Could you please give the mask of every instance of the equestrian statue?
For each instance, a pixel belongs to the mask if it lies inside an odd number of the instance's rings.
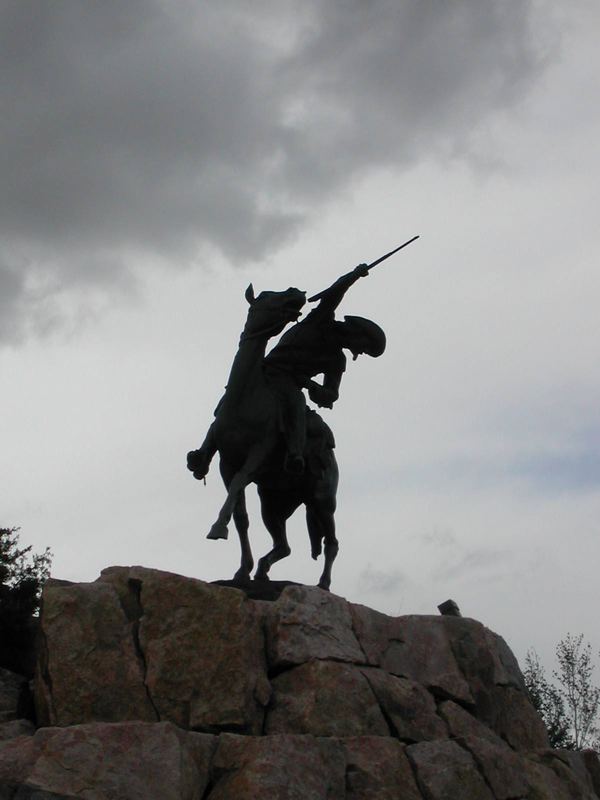
[[[346,367],[345,349],[356,359],[362,353],[378,358],[386,348],[385,332],[375,323],[362,317],[345,316],[343,321],[335,320],[335,312],[348,289],[375,266],[419,237],[415,237],[371,264],[361,264],[335,281],[333,285],[307,300],[319,303],[298,323],[307,293],[291,287],[284,291],[264,291],[256,296],[251,283],[246,292],[248,314],[224,393],[215,410],[215,417],[200,448],[187,453],[187,466],[197,480],[205,478],[215,452],[220,454],[220,471],[228,494],[207,538],[226,539],[232,516],[241,544],[241,563],[233,580],[242,585],[249,582],[254,563],[248,535],[249,523],[245,500],[245,489],[251,482],[257,485],[263,521],[273,541],[273,548],[259,560],[254,580],[266,582],[272,565],[290,554],[285,523],[296,510],[304,504],[312,556],[315,560],[324,551],[325,562],[318,586],[329,591],[332,566],[338,551],[334,517],[338,479],[334,434],[318,413],[308,407],[305,395],[319,407],[331,408],[338,399],[341,380]],[[265,356],[268,340],[282,333],[289,323],[293,323],[270,352]],[[322,383],[314,380],[322,374]]]

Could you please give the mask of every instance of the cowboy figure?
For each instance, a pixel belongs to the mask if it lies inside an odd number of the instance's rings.
[[[285,467],[288,472],[302,473],[304,468],[303,454],[306,441],[306,403],[302,389],[307,389],[309,398],[320,407],[332,408],[339,396],[339,387],[347,364],[343,349],[349,350],[355,360],[362,352],[377,357],[385,350],[385,335],[379,326],[363,317],[346,316],[342,322],[335,319],[335,311],[349,288],[360,278],[368,275],[367,264],[362,264],[338,279],[333,285],[316,296],[320,303],[304,319],[285,332],[278,343],[265,358],[264,366],[267,379],[281,401],[282,427],[287,451]],[[320,384],[313,379],[321,373],[324,381]]]
[[[333,285],[311,298],[320,302],[301,322],[297,323],[284,333],[278,343],[264,359],[265,376],[272,390],[280,400],[280,424],[286,447],[285,470],[299,475],[304,472],[304,452],[306,441],[306,402],[303,389],[307,389],[309,398],[320,407],[332,408],[339,396],[339,388],[346,365],[345,348],[351,352],[355,361],[360,353],[378,357],[384,352],[386,344],[385,334],[379,326],[367,319],[355,316],[345,316],[343,321],[335,320],[335,311],[349,288],[360,278],[368,275],[367,264],[360,264],[355,269],[336,280]],[[197,479],[205,476],[216,449],[211,427],[199,451],[194,451],[194,463],[189,465]],[[319,383],[313,378],[323,374],[323,382]]]

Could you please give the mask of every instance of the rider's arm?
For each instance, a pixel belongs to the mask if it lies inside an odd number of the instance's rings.
[[[343,370],[336,371],[325,373],[323,385],[319,384],[315,381],[311,380],[308,386],[308,391],[310,399],[320,407],[332,408],[333,404],[339,397],[339,389],[342,377]]]
[[[327,314],[333,313],[343,298],[347,290],[361,277],[366,277],[368,274],[368,269],[366,264],[360,264],[353,270],[337,279],[331,286],[318,294],[315,298],[320,301],[318,307],[311,312],[313,315],[316,311]]]

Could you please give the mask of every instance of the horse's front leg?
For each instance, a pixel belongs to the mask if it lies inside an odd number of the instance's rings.
[[[206,538],[215,540],[228,538],[228,524],[231,518],[240,494],[253,479],[255,473],[265,462],[273,447],[274,443],[267,438],[250,450],[242,467],[232,476],[227,487],[228,491],[226,499],[215,522]]]
[[[244,583],[250,581],[250,576],[254,563],[248,535],[249,527],[249,520],[246,508],[245,496],[245,492],[241,490],[233,512],[233,517],[240,541],[241,553],[241,560],[240,567],[234,576],[234,580]]]
[[[234,507],[233,514],[233,518],[239,537],[241,549],[241,560],[240,567],[234,576],[234,580],[244,583],[250,580],[250,576],[254,563],[248,535],[249,527],[249,520],[246,508],[245,495],[245,491],[243,490],[238,493],[238,499]],[[220,470],[223,481],[226,488],[228,491],[233,476],[235,473],[224,458],[220,458]]]
[[[227,497],[220,511],[217,519],[212,526],[207,538],[214,540],[228,538],[228,525],[239,497],[250,481],[246,471],[242,469],[234,475],[227,487],[228,492]]]

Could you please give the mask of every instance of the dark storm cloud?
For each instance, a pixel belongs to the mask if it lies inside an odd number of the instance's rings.
[[[20,310],[19,306],[23,302],[24,290],[24,283],[22,275],[14,270],[0,265],[0,341],[5,340],[10,340],[15,339],[17,334],[14,330],[15,320],[18,319]]]
[[[3,321],[0,336],[13,339],[32,312],[32,298],[94,286],[117,287],[137,254],[148,253],[174,265],[190,264],[209,246],[219,250],[235,263],[258,258],[287,239],[316,206],[327,201],[345,182],[372,166],[409,163],[425,154],[468,152],[470,134],[489,112],[509,105],[526,90],[540,68],[540,36],[532,2],[512,4],[466,2],[316,2],[195,4],[184,1],[114,0],[81,4],[80,0],[15,0],[3,3],[0,39],[2,172],[0,275]]]

